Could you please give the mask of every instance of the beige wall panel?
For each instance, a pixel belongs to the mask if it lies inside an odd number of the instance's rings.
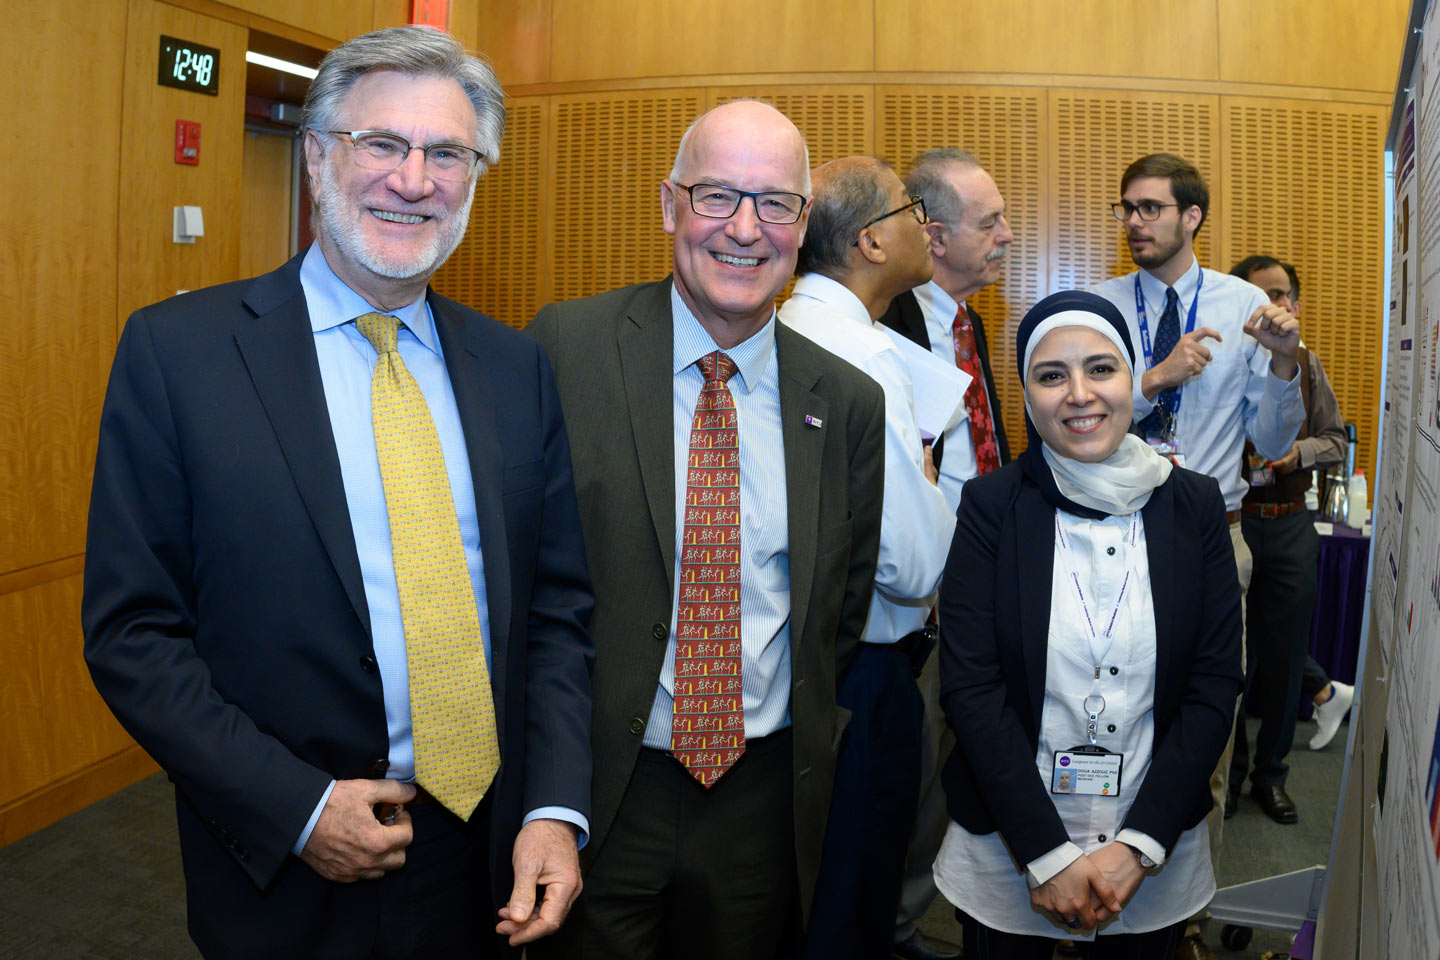
[[[372,29],[376,10],[373,4],[354,0],[308,0],[298,3],[293,0],[223,0],[226,4],[235,8],[309,31],[339,41],[343,41]],[[202,42],[199,38],[185,37]]]
[[[1350,0],[1268,0],[1260,4],[1249,0],[1216,0],[1220,23],[1219,42],[1220,79],[1228,81],[1380,91],[1388,94],[1394,90],[1407,27],[1410,0],[1375,0],[1361,4]]]
[[[0,715],[5,718],[4,748],[0,750],[0,807],[14,800],[128,747],[131,742],[93,687],[83,659],[79,612],[82,579],[78,574],[0,596],[0,661],[8,666],[0,675]]]
[[[935,147],[956,147],[973,151],[991,174],[1007,203],[1007,219],[1015,235],[1001,280],[970,299],[984,320],[1003,418],[1013,454],[1024,448],[1023,403],[1017,378],[1013,375],[1015,330],[1028,308],[1045,295],[1046,246],[1048,241],[1045,206],[1048,157],[1045,147],[1047,103],[1044,92],[1012,88],[883,86],[878,89],[877,138],[881,155],[907,173],[916,154]]]
[[[812,168],[842,157],[873,154],[874,87],[869,84],[850,85],[813,85],[734,87],[715,87],[708,91],[707,108],[736,99],[753,98],[771,103],[794,122],[806,139]]]
[[[1221,100],[1221,137],[1225,174],[1222,189],[1227,215],[1221,228],[1228,259],[1212,266],[1226,270],[1242,257],[1258,252],[1294,263],[1302,283],[1302,337],[1320,357],[1336,391],[1344,418],[1356,423],[1359,434],[1357,465],[1373,477],[1373,452],[1377,435],[1383,314],[1384,212],[1383,150],[1389,112],[1385,108],[1229,97]]]
[[[1215,5],[1182,0],[973,0],[964,4],[935,0],[912,0],[880,6],[875,28],[875,70],[1059,74],[1217,80],[1217,29]],[[860,64],[843,69],[868,69]],[[848,28],[828,26],[830,32]]]
[[[118,305],[120,321],[138,307],[172,296],[180,289],[194,289],[239,278],[240,203],[243,165],[243,116],[247,30],[242,27],[151,0],[130,0],[126,58],[121,163],[119,248],[122,252]],[[157,45],[160,34],[176,36],[221,50],[218,97],[161,86],[156,83]],[[178,118],[202,123],[201,162],[198,166],[178,165],[173,160],[174,126]],[[172,208],[177,205],[201,205],[207,234],[191,246],[172,243]]]
[[[652,0],[639,6],[606,0],[553,0],[551,81],[786,72],[868,71],[874,69],[874,0],[789,0],[779,4],[766,0],[737,0],[721,8],[699,6],[688,0]]]
[[[552,0],[479,0],[475,47],[489,58],[503,85],[546,83],[551,79],[551,22]]]
[[[1175,152],[1194,163],[1211,186],[1210,212],[1195,242],[1197,256],[1203,266],[1220,267],[1211,254],[1223,221],[1224,205],[1217,187],[1224,172],[1219,154],[1218,97],[1163,93],[1129,93],[1121,91],[1056,90],[1050,91],[1050,245],[1049,292],[1082,288],[1134,269],[1120,224],[1109,209],[1120,196],[1119,182],[1126,167],[1141,156],[1156,152]]]
[[[125,27],[123,4],[43,5],[26,12],[22,29],[11,29],[0,42],[5,68],[0,74],[0,122],[10,131],[23,131],[29,157],[12,165],[12,186],[0,196],[0,213],[9,229],[1,247],[6,289],[0,300],[0,497],[0,575],[83,551],[84,529],[99,410],[114,343],[117,202],[120,172],[114,149],[119,139]]]
[[[672,270],[673,245],[663,229],[660,205],[660,182],[668,175],[680,137],[705,104],[704,90],[693,88],[623,93],[555,97],[554,172],[553,300],[567,300],[638,282],[661,279]]]
[[[545,149],[549,109],[548,98],[524,98],[511,101],[498,164],[486,172],[477,185],[466,237],[432,281],[436,291],[516,327],[523,327],[548,300],[549,272],[540,266],[546,259],[544,246],[549,234],[550,218],[545,214],[550,192],[550,156]]]
[[[246,132],[243,139],[243,202],[240,208],[240,246],[238,276],[248,277],[271,271],[289,258],[292,166],[292,137]]]

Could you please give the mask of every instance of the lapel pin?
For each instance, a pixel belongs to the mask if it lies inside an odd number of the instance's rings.
[[[807,414],[804,418],[805,424],[813,428],[820,429],[823,425],[823,421],[819,418]]]

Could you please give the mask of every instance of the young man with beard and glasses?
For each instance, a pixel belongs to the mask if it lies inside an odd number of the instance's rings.
[[[673,277],[543,308],[529,328],[552,357],[571,436],[585,540],[596,588],[593,841],[585,848],[585,890],[559,939],[534,955],[637,960],[674,957],[747,960],[786,956],[813,900],[845,713],[836,706],[836,678],[856,655],[875,583],[885,456],[885,400],[876,382],[775,319],[774,300],[792,276],[810,212],[810,176],[806,145],[796,127],[771,105],[737,100],[703,114],[682,137],[670,175],[658,185],[663,227],[673,239]]]
[[[441,31],[410,26],[367,34],[330,51],[308,91],[301,125],[319,240],[277,272],[177,297],[136,311],[120,338],[102,418],[92,498],[83,604],[86,655],[96,685],[128,730],[174,780],[191,934],[206,957],[501,957],[558,928],[580,886],[577,845],[589,827],[590,591],[563,419],[548,362],[536,343],[429,290],[427,282],[463,237],[477,177],[496,158],[504,120],[503,94],[490,68]]]
[[[1145,156],[1128,166],[1121,180],[1121,200],[1111,205],[1115,217],[1122,222],[1132,259],[1142,269],[1098,284],[1092,291],[1115,303],[1125,317],[1138,352],[1134,377],[1134,415],[1137,432],[1175,463],[1216,478],[1224,495],[1243,596],[1251,578],[1251,556],[1242,534],[1239,511],[1248,486],[1239,469],[1247,437],[1266,459],[1285,457],[1305,416],[1296,357],[1300,334],[1298,319],[1247,281],[1200,267],[1193,251],[1194,238],[1208,213],[1209,190],[1198,169],[1181,157],[1162,153]],[[1211,779],[1215,807],[1208,819],[1212,862],[1217,865],[1231,752],[1228,746]],[[1184,960],[1202,960],[1212,955],[1195,926],[1188,932],[1178,954]]]
[[[922,702],[915,678],[934,646],[935,632],[927,629],[954,529],[954,514],[940,490],[917,420],[913,380],[905,355],[876,320],[897,294],[928,281],[933,269],[927,246],[924,202],[911,194],[890,166],[872,157],[850,157],[825,164],[814,172],[815,196],[792,295],[779,312],[780,321],[873,377],[884,389],[886,434],[882,521],[875,589],[857,657],[840,679],[837,700],[851,715],[840,749],[819,880],[805,954],[817,960],[882,957],[891,945],[909,835],[915,818],[921,772]],[[931,356],[917,352],[919,360],[939,366]],[[961,382],[961,374],[951,368],[947,373]],[[949,406],[958,406],[958,389]]]

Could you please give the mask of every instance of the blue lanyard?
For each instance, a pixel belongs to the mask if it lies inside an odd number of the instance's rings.
[[[1141,286],[1140,271],[1136,271],[1134,285],[1138,326],[1141,334],[1142,348],[1147,370],[1153,367],[1153,355],[1144,299]],[[1188,335],[1195,329],[1199,296],[1203,287],[1204,271],[1200,269],[1196,292],[1189,309],[1184,333]],[[1175,401],[1171,411],[1171,417],[1177,417],[1183,391],[1177,387],[1175,394]]]

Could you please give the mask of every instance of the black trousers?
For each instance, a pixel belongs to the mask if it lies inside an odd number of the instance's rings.
[[[557,935],[528,946],[527,956],[573,960],[762,960],[791,955],[799,919],[793,824],[792,732],[788,729],[746,743],[746,754],[708,790],[697,783],[674,757],[664,751],[643,748],[616,819],[584,878],[583,893]]]
[[[434,958],[496,958],[509,954],[509,948],[494,929],[499,919],[491,903],[488,853],[491,804],[486,800],[465,823],[433,801],[410,808],[415,839],[406,850],[406,865],[379,878],[344,885],[325,880],[296,858],[272,887],[263,893],[241,878],[250,895],[230,903],[189,904],[191,934],[205,957],[241,960],[302,956],[319,960],[428,960]],[[228,918],[229,930],[223,934],[204,919],[220,911]]]
[[[1238,792],[1248,772],[1254,786],[1284,786],[1289,767],[1284,761],[1292,746],[1317,587],[1319,541],[1310,512],[1304,511],[1266,520],[1248,513],[1242,515],[1242,532],[1255,560],[1247,600],[1247,689],[1252,689],[1261,720],[1252,761],[1242,715],[1238,713],[1230,772],[1231,790]]]
[[[837,702],[852,712],[837,759],[836,776],[813,908],[807,928],[805,956],[811,960],[869,960],[890,955],[910,832],[916,816],[920,777],[923,704],[908,656],[894,646],[862,643],[857,657],[837,688]]]
[[[1058,940],[1050,937],[1011,934],[988,928],[957,908],[956,915],[963,928],[963,957],[967,960],[1051,960]],[[1170,960],[1175,956],[1185,928],[1185,920],[1172,926],[1140,934],[1100,935],[1092,942],[1076,942],[1083,955],[1091,960]]]
[[[1326,688],[1331,682],[1330,678],[1321,665],[1311,657],[1307,655],[1303,667],[1300,689],[1302,698],[1311,699]]]

